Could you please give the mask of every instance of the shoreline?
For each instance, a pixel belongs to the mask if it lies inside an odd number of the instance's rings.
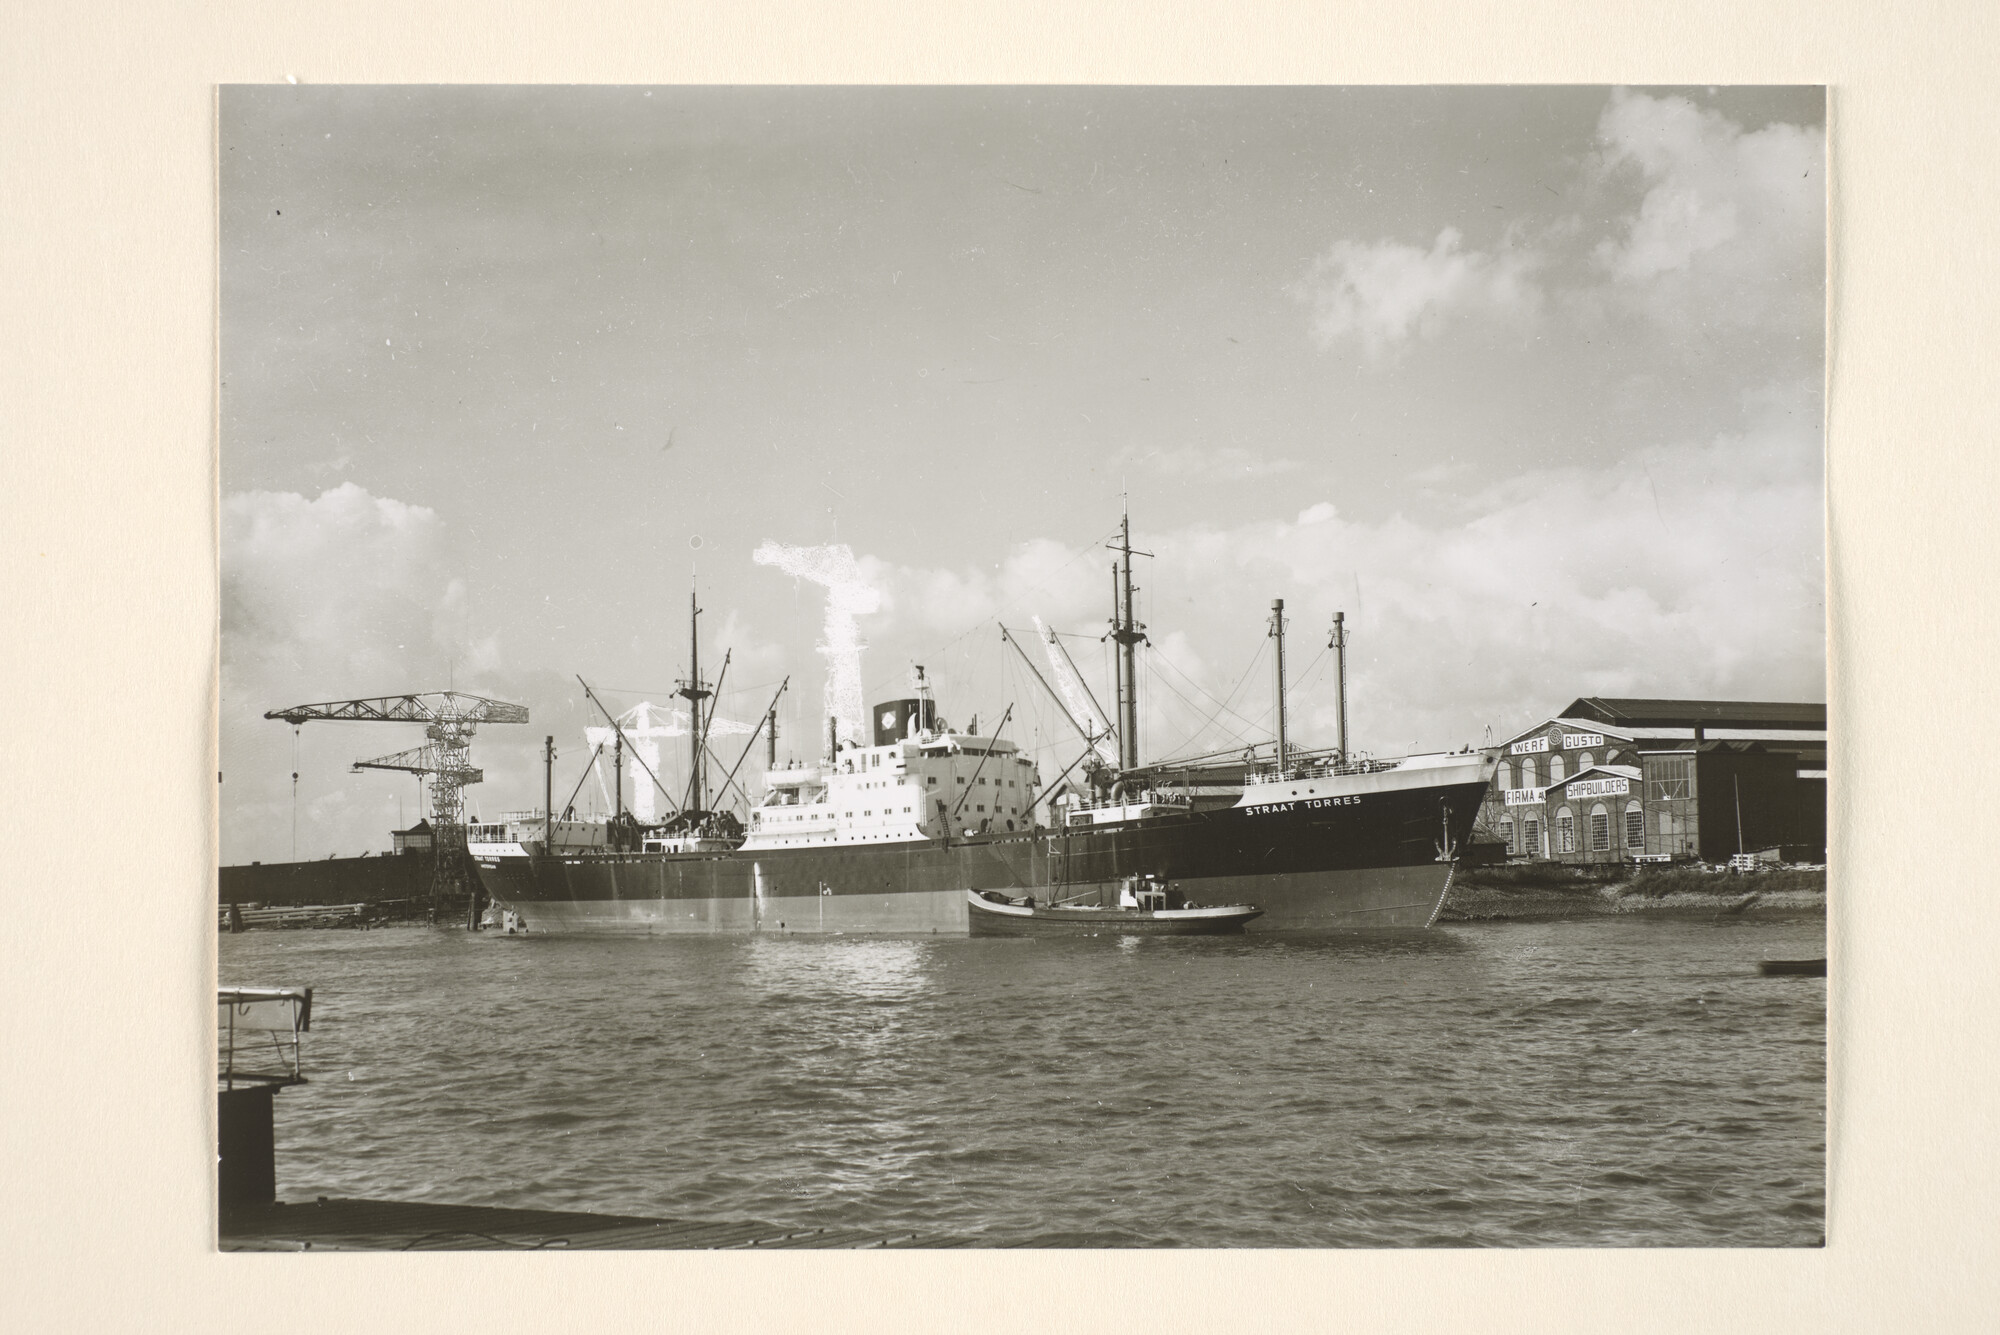
[[[1693,870],[1645,871],[1635,876],[1622,867],[1610,873],[1556,866],[1474,868],[1457,877],[1437,919],[1438,924],[1631,916],[1711,916],[1752,917],[1824,915],[1826,911],[1825,869],[1785,869],[1739,874]],[[369,904],[274,906],[242,911],[241,931],[319,929],[372,930],[427,926],[427,904],[421,901],[394,901]],[[228,907],[218,913],[218,928],[227,935],[230,928]]]
[[[1471,869],[1454,884],[1437,919],[1438,923],[1552,920],[1570,918],[1624,916],[1709,916],[1752,917],[1824,915],[1826,908],[1826,873],[1824,869],[1783,869],[1737,874],[1724,871],[1678,870],[1631,872],[1623,867],[1608,874],[1585,869],[1532,866]]]

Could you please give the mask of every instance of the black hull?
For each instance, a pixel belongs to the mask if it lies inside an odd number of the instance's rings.
[[[1138,825],[994,835],[955,840],[696,854],[607,854],[481,858],[477,866],[489,896],[522,915],[531,931],[632,933],[857,932],[967,932],[966,889],[1111,904],[1126,877],[1146,874],[1197,903],[1253,903],[1265,911],[1248,930],[1425,927],[1441,909],[1454,863],[1440,858],[1440,844],[1464,845],[1486,785],[1472,782],[1371,793],[1341,801],[1297,801],[1264,808],[1230,808],[1158,818]]]

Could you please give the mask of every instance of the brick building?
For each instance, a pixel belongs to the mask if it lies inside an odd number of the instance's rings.
[[[1514,860],[1543,859],[1577,864],[1689,860],[1720,862],[1737,853],[1774,850],[1787,859],[1823,860],[1825,845],[1826,718],[1823,704],[1585,698],[1501,744],[1499,768],[1480,815],[1480,835]]]

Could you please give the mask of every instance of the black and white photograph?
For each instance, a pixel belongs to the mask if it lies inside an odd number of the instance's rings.
[[[219,626],[215,1243],[221,1250],[1819,1248],[1828,1244],[1827,89],[1816,86],[415,85],[224,83],[215,98]]]

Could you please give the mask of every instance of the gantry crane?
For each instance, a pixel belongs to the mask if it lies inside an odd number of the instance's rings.
[[[525,724],[530,720],[527,707],[452,691],[298,705],[266,712],[265,719],[282,719],[297,728],[307,721],[399,722],[425,724],[426,744],[390,755],[354,762],[353,770],[376,769],[413,773],[428,779],[431,792],[434,866],[431,891],[433,918],[447,904],[463,899],[471,904],[470,915],[476,920],[478,895],[466,853],[463,788],[483,780],[483,772],[469,763],[469,745],[479,723]]]

